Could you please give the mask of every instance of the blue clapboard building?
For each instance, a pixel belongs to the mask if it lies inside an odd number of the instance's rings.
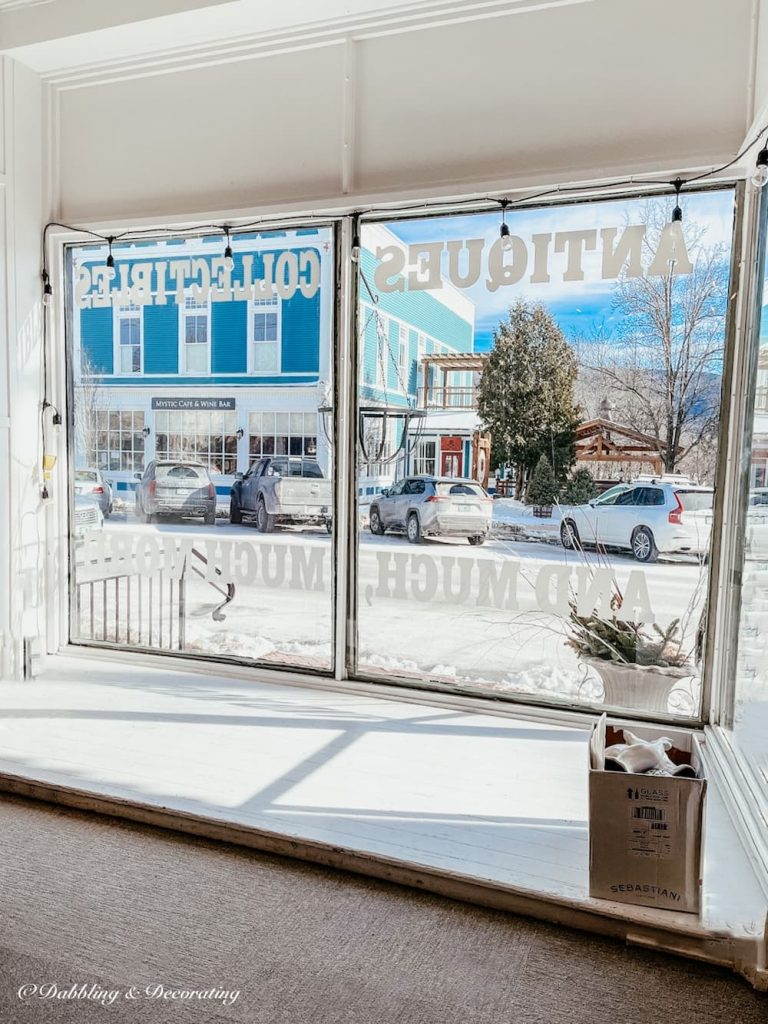
[[[118,496],[135,488],[135,475],[153,458],[195,458],[208,464],[222,502],[227,498],[233,475],[262,455],[285,454],[315,458],[331,473],[330,416],[319,411],[332,405],[334,317],[334,255],[331,228],[261,233],[233,237],[233,282],[264,279],[286,253],[296,253],[299,266],[319,274],[319,287],[307,288],[308,272],[290,296],[281,296],[275,288],[262,289],[260,296],[240,297],[234,291],[225,301],[173,280],[171,267],[188,260],[193,274],[204,265],[214,281],[222,261],[222,237],[137,243],[115,250],[114,289],[136,264],[151,268],[152,301],[133,302],[126,288],[119,301],[99,304],[98,289],[105,272],[105,252],[88,247],[73,251],[74,293],[86,296],[82,304],[75,303],[73,317],[76,448],[78,465],[98,465],[114,483]],[[424,396],[419,364],[425,355],[472,351],[474,307],[448,284],[438,292],[382,293],[375,304],[364,283],[361,287],[361,404],[399,408],[418,405]],[[373,290],[376,246],[400,243],[383,227],[373,226],[367,229],[360,269]],[[391,421],[384,430],[392,434],[370,448],[383,458],[363,469],[364,477],[392,477],[397,469],[388,457],[396,446],[397,423]]]

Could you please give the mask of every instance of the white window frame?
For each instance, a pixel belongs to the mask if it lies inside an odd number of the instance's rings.
[[[144,374],[144,326],[143,305],[130,303],[129,304],[115,306],[113,316],[113,371],[115,376],[136,377]],[[137,319],[139,326],[139,370],[123,370],[121,356],[125,348],[132,348],[137,346],[122,346],[121,341],[121,328],[123,321]]]
[[[318,413],[313,411],[299,410],[290,411],[283,409],[257,409],[249,411],[248,424],[248,467],[263,457],[281,457],[302,458],[308,460],[317,460],[318,437],[320,426],[318,422]],[[288,453],[279,453],[275,451],[277,437],[288,437]],[[262,418],[265,414],[272,417],[273,428],[265,431],[262,420],[257,431],[256,429],[257,417]],[[278,430],[276,422],[278,415],[289,417],[287,434]],[[298,437],[302,438],[302,452],[298,454],[290,452],[291,440]],[[291,427],[290,416],[302,416],[302,427],[300,432],[294,432]],[[314,452],[304,451],[305,440],[314,437]],[[257,437],[261,438],[262,442],[259,452],[253,452],[253,439]],[[264,438],[272,438],[272,452],[265,451],[263,443]]]
[[[250,299],[248,303],[247,348],[247,368],[249,376],[270,376],[282,374],[282,300],[274,293],[271,299]],[[275,341],[259,340],[255,339],[255,317],[256,313],[275,313],[277,317],[276,337]],[[262,344],[275,345],[277,354],[276,365],[274,369],[256,369],[255,362],[255,356],[256,346]]]
[[[143,431],[147,425],[147,410],[138,408],[117,409],[107,407],[94,410],[93,414],[95,422],[92,429],[95,436],[96,443],[88,448],[83,454],[88,465],[99,469],[104,473],[133,473],[144,469],[146,465],[146,436]],[[131,426],[123,429],[122,418],[126,415],[131,415]],[[111,463],[112,453],[117,454],[119,465],[113,469]],[[130,448],[123,448],[122,441],[126,436],[132,439]],[[100,446],[97,441],[100,435],[106,435],[106,446]],[[115,428],[111,426],[111,418],[114,414],[118,416],[118,424]],[[102,464],[101,454],[105,455],[106,465]],[[141,438],[137,445],[137,435]],[[116,444],[109,443],[114,439]],[[136,465],[137,458],[140,465]]]
[[[414,453],[413,466],[413,475],[437,475],[439,450],[438,442],[438,438],[426,438],[419,441]],[[427,445],[431,445],[434,453],[430,456],[425,454],[424,450]],[[430,470],[426,464],[432,462],[432,467]]]
[[[179,347],[178,356],[179,376],[211,376],[212,345],[211,298],[205,303],[188,306],[187,303],[195,300],[188,292],[185,296],[184,303],[179,305]],[[188,316],[205,316],[207,321],[207,352],[206,369],[201,371],[187,369],[186,321]]]

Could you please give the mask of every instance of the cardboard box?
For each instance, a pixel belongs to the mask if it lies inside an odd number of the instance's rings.
[[[625,741],[622,727],[609,724],[604,714],[594,727],[589,746],[589,811],[590,895],[619,902],[697,913],[700,907],[703,812],[706,788],[696,736],[679,730],[639,725],[625,726],[636,736],[651,740],[667,735],[675,744],[667,755],[677,764],[691,764],[697,771],[697,778],[671,777],[603,770],[605,747]]]

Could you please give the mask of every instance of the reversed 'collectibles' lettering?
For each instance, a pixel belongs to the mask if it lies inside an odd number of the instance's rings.
[[[242,276],[234,280],[232,270],[227,269],[224,257],[175,259],[140,262],[116,261],[115,267],[82,264],[77,269],[75,288],[75,304],[80,308],[96,308],[127,305],[165,305],[169,302],[183,305],[188,294],[196,303],[250,300],[272,300],[275,294],[282,299],[290,299],[298,292],[308,299],[314,296],[320,285],[320,257],[314,249],[263,254],[263,277],[253,278],[253,255],[242,255]]]

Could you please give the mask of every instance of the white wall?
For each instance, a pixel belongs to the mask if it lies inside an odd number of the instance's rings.
[[[41,514],[39,421],[41,396],[40,241],[43,219],[42,91],[37,75],[12,61],[2,59],[2,125],[0,262],[5,272],[0,277],[0,297],[2,344],[0,348],[0,535],[11,542],[0,545],[0,629],[5,637],[2,670],[6,678],[20,675],[23,636],[40,636],[45,628],[42,589],[45,542],[45,516]]]

